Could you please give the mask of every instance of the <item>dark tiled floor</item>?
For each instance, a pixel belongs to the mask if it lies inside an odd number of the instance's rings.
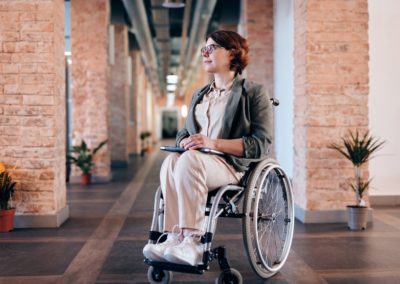
[[[133,187],[137,186],[137,196],[131,208],[127,208],[123,222],[119,226],[110,251],[89,283],[148,283],[146,274],[148,267],[143,263],[142,248],[147,242],[148,231],[151,224],[154,196],[159,184],[159,173],[162,162],[168,154],[163,152],[157,152],[145,157],[132,157],[129,169],[115,169],[113,173],[114,181],[107,184],[98,184],[85,187],[78,185],[68,185],[67,198],[70,208],[70,218],[58,229],[22,229],[7,233],[0,234],[0,283],[34,283],[57,283],[77,259],[84,246],[90,242],[99,241],[95,231],[100,228],[103,219],[130,183]],[[295,279],[283,271],[267,281],[256,277],[248,264],[242,240],[237,238],[229,239],[231,235],[238,236],[242,234],[241,221],[236,219],[221,219],[218,223],[217,235],[227,235],[213,242],[213,246],[225,245],[231,266],[240,271],[243,277],[244,283],[267,283],[271,284],[308,283],[305,271],[317,275],[320,283],[400,283],[400,272],[397,271],[400,266],[400,228],[382,218],[375,219],[364,232],[353,232],[348,230],[346,224],[305,225],[296,221],[292,255],[297,255],[303,262],[297,267],[291,267],[290,257],[285,265],[288,271],[299,271]],[[174,273],[174,283],[213,283],[219,269],[217,263],[212,263],[210,271],[201,276]],[[149,171],[142,182],[135,183],[134,176],[144,167],[151,157],[155,159]],[[376,208],[374,212],[387,214],[400,220],[400,207],[394,208]]]
[[[80,250],[84,244],[76,242],[72,243],[68,242],[46,242],[34,243],[28,242],[26,243],[1,243],[1,276],[18,276],[59,275],[63,273]]]

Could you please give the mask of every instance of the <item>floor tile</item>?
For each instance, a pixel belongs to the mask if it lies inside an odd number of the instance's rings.
[[[1,233],[0,238],[10,238],[39,237],[89,237],[94,231],[101,222],[102,218],[78,218],[70,217],[58,228],[48,228],[26,229],[15,229],[14,231],[6,233]]]
[[[400,251],[399,240],[395,238],[388,238],[384,239],[376,237],[350,237],[346,238],[305,238],[293,240],[293,248],[300,257],[313,269],[343,269],[394,268],[399,267],[400,259]]]
[[[62,275],[68,266],[83,246],[85,243],[71,242],[64,242],[60,243],[0,243],[0,264],[1,262],[0,276],[27,276],[50,275]]]

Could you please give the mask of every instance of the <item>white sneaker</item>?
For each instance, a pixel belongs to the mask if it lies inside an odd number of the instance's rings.
[[[179,264],[194,266],[198,264],[202,264],[202,260],[204,249],[204,244],[195,241],[193,237],[187,236],[178,246],[170,247],[165,250],[164,257],[167,261],[172,263]]]
[[[143,252],[144,256],[148,259],[152,261],[166,262],[164,255],[165,252],[168,248],[179,245],[181,243],[177,235],[173,234],[174,233],[169,233],[166,241],[162,243],[156,244],[148,244],[144,247]]]

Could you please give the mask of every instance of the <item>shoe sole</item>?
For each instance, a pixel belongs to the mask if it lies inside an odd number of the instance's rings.
[[[160,256],[150,251],[143,251],[144,256],[148,259],[152,261],[163,262],[167,262],[167,261],[164,257],[160,257]]]
[[[169,262],[171,263],[185,265],[191,266],[195,266],[194,264],[186,262],[183,260],[171,254],[164,254],[164,259]]]

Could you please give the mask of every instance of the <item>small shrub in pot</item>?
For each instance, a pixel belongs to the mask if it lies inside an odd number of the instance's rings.
[[[4,164],[0,162],[0,221],[0,232],[8,232],[13,230],[13,224],[14,220],[15,208],[11,208],[9,205],[11,200],[14,193],[14,188],[17,182],[12,182],[12,174],[19,162],[14,167],[11,172],[7,173]]]
[[[368,188],[371,181],[362,179],[361,172],[362,165],[371,160],[376,151],[380,149],[386,141],[381,142],[374,136],[370,135],[368,130],[362,137],[357,129],[354,135],[349,129],[349,138],[341,137],[342,143],[340,144],[331,144],[329,148],[337,150],[349,160],[352,162],[354,170],[355,179],[347,179],[346,182],[355,192],[355,197],[356,205],[352,206],[347,206],[349,229],[365,229],[367,221],[367,209],[361,201],[364,193]]]
[[[93,155],[95,155],[98,150],[106,144],[108,140],[101,142],[98,147],[93,150],[93,153],[88,147],[83,139],[80,146],[73,146],[70,151],[73,155],[66,155],[68,165],[69,164],[75,164],[81,169],[82,173],[81,177],[82,181],[82,184],[87,185],[91,184],[91,167],[93,164],[92,159]]]

